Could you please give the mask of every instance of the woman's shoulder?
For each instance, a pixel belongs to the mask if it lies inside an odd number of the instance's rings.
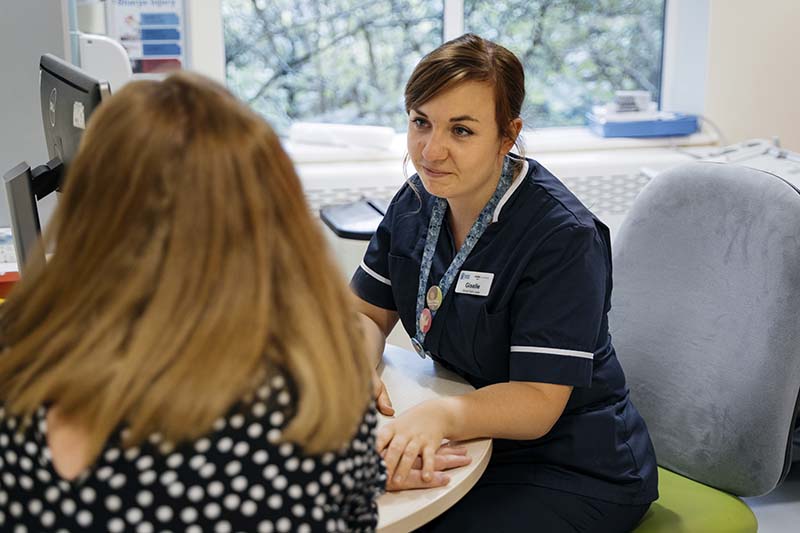
[[[386,214],[395,218],[403,219],[403,215],[410,214],[418,214],[422,211],[427,213],[434,198],[425,188],[418,174],[415,174],[405,180],[390,202]]]
[[[55,525],[78,523],[91,529],[117,530],[130,509],[137,509],[135,520],[170,527],[184,527],[193,523],[208,531],[216,528],[298,530],[305,524],[320,531],[333,522],[340,529],[374,529],[377,519],[376,500],[385,482],[381,459],[375,449],[374,434],[377,418],[374,408],[368,407],[350,442],[342,449],[316,454],[305,453],[302,446],[282,438],[296,407],[296,390],[287,374],[276,373],[257,387],[251,395],[213,423],[213,427],[195,439],[174,445],[157,432],[134,446],[124,446],[126,428],[116,431],[91,466],[73,480],[62,479],[54,468],[47,440],[47,408],[39,408],[26,426],[0,406],[0,484],[7,488],[6,501],[0,501],[0,511],[21,521],[35,521],[47,515]],[[29,506],[33,493],[48,495],[37,508]]]
[[[561,227],[580,228],[592,230],[596,228],[596,217],[560,179],[553,174],[550,170],[534,159],[527,159],[529,169],[526,178],[528,186],[528,201],[534,201],[538,200],[544,203],[545,210],[540,211],[552,225]]]
[[[249,443],[252,450],[261,447],[277,451],[279,457],[300,456],[314,460],[326,458],[326,462],[339,456],[344,457],[360,447],[356,443],[373,438],[378,417],[373,406],[367,407],[355,433],[348,446],[340,450],[326,454],[307,454],[301,444],[291,443],[284,439],[284,432],[290,424],[297,411],[298,389],[287,373],[277,372],[256,388],[253,392],[231,409],[227,415],[218,419],[207,438],[217,441],[228,438]]]
[[[4,404],[0,402],[0,450],[7,450],[17,447],[24,446],[26,442],[36,438],[39,433],[43,430],[43,425],[44,408],[40,408],[31,416],[20,416],[10,413]],[[2,462],[0,462],[0,470],[2,470]],[[0,456],[0,461],[2,461],[2,456]]]

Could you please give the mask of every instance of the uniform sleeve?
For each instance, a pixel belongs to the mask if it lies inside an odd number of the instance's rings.
[[[610,265],[607,247],[595,227],[575,226],[558,230],[540,246],[515,292],[511,305],[510,380],[531,381],[586,387],[591,384],[594,354],[601,326],[605,323],[606,295]]]
[[[383,309],[396,310],[389,270],[389,254],[391,243],[391,230],[395,201],[390,204],[384,217],[370,241],[362,261],[351,279],[350,285],[355,294],[367,302]]]

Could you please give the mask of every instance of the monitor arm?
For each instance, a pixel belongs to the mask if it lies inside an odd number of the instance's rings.
[[[64,165],[59,158],[54,158],[45,164],[35,167],[31,172],[32,190],[37,200],[41,200],[48,195],[53,192],[60,189],[64,171]]]

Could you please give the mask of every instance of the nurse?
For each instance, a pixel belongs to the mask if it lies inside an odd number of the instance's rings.
[[[418,353],[460,374],[477,389],[469,395],[425,401],[379,430],[378,441],[391,480],[401,487],[415,461],[422,461],[423,479],[437,485],[442,477],[435,471],[435,453],[442,441],[489,437],[495,440],[491,462],[478,484],[450,510],[423,528],[429,531],[630,531],[657,497],[657,470],[653,448],[644,422],[631,402],[624,376],[609,336],[607,318],[612,293],[609,230],[555,177],[536,161],[510,154],[522,127],[520,112],[524,97],[524,72],[519,60],[507,49],[470,33],[443,45],[422,59],[406,85],[405,104],[409,119],[408,152],[416,172],[395,196],[351,282],[376,362],[381,356],[386,336],[400,319]],[[387,391],[379,384],[379,410],[393,414]]]

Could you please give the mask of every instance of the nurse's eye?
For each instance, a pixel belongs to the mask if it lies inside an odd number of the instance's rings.
[[[419,117],[414,117],[416,118],[411,119],[411,123],[417,128],[421,129],[426,127],[428,124],[427,120],[423,118]]]
[[[467,137],[473,134],[473,132],[467,128],[462,126],[455,126],[452,131],[458,137]]]

